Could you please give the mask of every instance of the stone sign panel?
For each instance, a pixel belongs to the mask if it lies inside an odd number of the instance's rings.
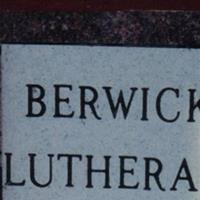
[[[132,200],[161,200],[177,199],[188,200],[200,199],[200,180],[200,124],[200,49],[164,48],[150,48],[128,47],[61,45],[2,45],[2,142],[3,186],[3,199],[38,200],[61,200],[65,199],[78,200],[119,200],[123,199]]]

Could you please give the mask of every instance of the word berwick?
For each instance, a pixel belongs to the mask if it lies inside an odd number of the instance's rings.
[[[140,120],[142,121],[146,121],[150,120],[149,116],[149,100],[152,96],[151,89],[147,87],[142,88],[132,87],[128,89],[128,94],[123,91],[124,90],[119,89],[116,96],[116,89],[108,86],[102,87],[100,91],[96,88],[91,86],[80,86],[75,88],[78,93],[79,105],[78,109],[73,107],[71,110],[65,108],[71,107],[70,102],[74,102],[74,94],[77,95],[72,85],[60,84],[62,85],[55,85],[53,86],[54,111],[53,116],[56,118],[72,118],[76,115],[81,119],[86,119],[92,116],[98,120],[103,119],[103,115],[101,112],[101,106],[109,106],[105,108],[110,111],[112,119],[117,119],[119,113],[121,113],[124,119],[127,119],[131,110],[133,106],[139,107],[141,109]],[[195,114],[197,110],[200,110],[200,99],[197,98],[197,93],[196,89],[190,89],[186,90],[188,99],[188,104],[183,106],[180,101],[181,97],[185,95],[178,88],[166,87],[157,92],[154,103],[155,107],[155,113],[158,118],[159,119],[165,122],[171,123],[179,120],[182,112],[180,108],[183,108],[185,112],[187,109],[187,119],[184,119],[188,122],[195,122]],[[47,90],[42,86],[38,84],[27,84],[28,92],[28,108],[27,117],[40,117],[44,116],[47,110],[47,102],[46,102]],[[173,108],[170,114],[166,114],[166,107],[164,110],[164,105],[163,101],[167,101],[171,103],[169,106]],[[133,105],[134,98],[138,98],[138,96],[141,100],[139,105]],[[100,97],[102,98],[105,97],[104,101],[105,101],[104,105],[101,104]]]

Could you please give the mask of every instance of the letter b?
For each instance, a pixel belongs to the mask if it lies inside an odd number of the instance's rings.
[[[43,99],[45,95],[45,91],[43,87],[39,85],[27,84],[29,85],[26,85],[28,89],[28,112],[26,116],[29,117],[38,117],[42,116],[45,112],[46,110],[46,106],[44,102],[41,100]],[[39,110],[38,108],[36,112],[36,109],[33,109],[33,103],[38,104],[39,106]],[[40,94],[36,96],[37,97],[34,97],[34,93],[38,93]]]

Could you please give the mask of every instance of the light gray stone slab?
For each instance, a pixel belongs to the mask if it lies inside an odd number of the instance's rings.
[[[200,115],[198,107],[194,111],[194,122],[188,122],[190,103],[190,96],[189,89],[195,90],[195,102],[200,98],[200,49],[152,48],[91,46],[35,45],[2,45],[2,128],[3,136],[2,149],[3,171],[3,196],[4,200],[18,199],[23,200],[61,200],[65,199],[78,200],[120,200],[124,199],[131,200],[169,200],[173,199],[190,200],[196,200],[200,198],[199,191],[188,191],[191,187],[189,180],[179,180],[176,185],[177,191],[170,191],[173,185],[184,157],[187,162],[195,188],[200,191]],[[28,107],[28,93],[27,84],[40,84],[45,90],[45,96],[43,100],[46,105],[46,113],[40,117],[27,117]],[[115,120],[113,117],[105,91],[102,87],[112,87],[111,91],[115,102],[121,89],[127,104],[131,94],[131,88],[137,88],[127,117],[125,120],[120,106]],[[97,113],[102,120],[96,119],[90,108],[85,106],[86,119],[80,119],[80,86],[90,86],[96,89],[98,93],[98,98],[94,105]],[[93,188],[86,188],[87,182],[87,155],[93,155],[93,168],[103,169],[105,165],[104,156],[110,156],[110,189],[104,188],[105,177],[103,173],[93,174]],[[162,162],[162,171],[159,175],[159,180],[165,191],[160,190],[154,178],[150,177],[150,184],[151,190],[145,190],[145,158],[155,158]],[[49,169],[48,154],[54,154],[53,161],[53,178],[51,183],[48,187],[40,188],[34,185],[30,179],[29,153],[37,154],[36,159],[35,174],[38,182],[43,183],[47,182],[49,175]],[[55,102],[54,84],[64,84],[72,86],[72,90],[66,89],[61,89],[61,98],[69,97],[69,103],[61,102],[61,112],[66,113],[74,112],[74,116],[70,118],[54,118]],[[134,169],[134,175],[126,172],[125,179],[125,184],[132,186],[139,182],[138,189],[127,189],[119,188],[120,170],[120,163],[119,156],[136,156],[138,161],[131,159],[125,161],[125,170]],[[74,187],[66,187],[67,179],[67,159],[57,160],[57,154],[78,154],[82,155],[82,160],[75,159],[73,165],[73,181]],[[158,116],[156,108],[157,96],[161,90],[170,87],[179,91],[178,98],[173,91],[168,91],[163,95],[161,105],[162,112],[165,118],[172,119],[180,112],[179,118],[173,123],[165,122]],[[8,167],[6,163],[6,153],[12,153],[12,180],[16,182],[26,181],[25,186],[14,186],[7,184],[6,174]],[[148,88],[148,121],[142,121],[142,88]],[[158,170],[157,162],[150,161],[150,169],[152,173]],[[87,101],[93,98],[93,93],[87,89],[86,96]],[[39,112],[40,104],[34,103],[34,112]],[[182,177],[188,177],[185,168],[181,172]],[[41,95],[36,88],[34,95]]]

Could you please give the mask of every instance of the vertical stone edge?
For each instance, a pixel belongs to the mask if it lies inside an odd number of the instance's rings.
[[[2,58],[1,60],[2,56],[2,46],[0,43],[0,199],[3,200],[3,176],[2,161]]]

